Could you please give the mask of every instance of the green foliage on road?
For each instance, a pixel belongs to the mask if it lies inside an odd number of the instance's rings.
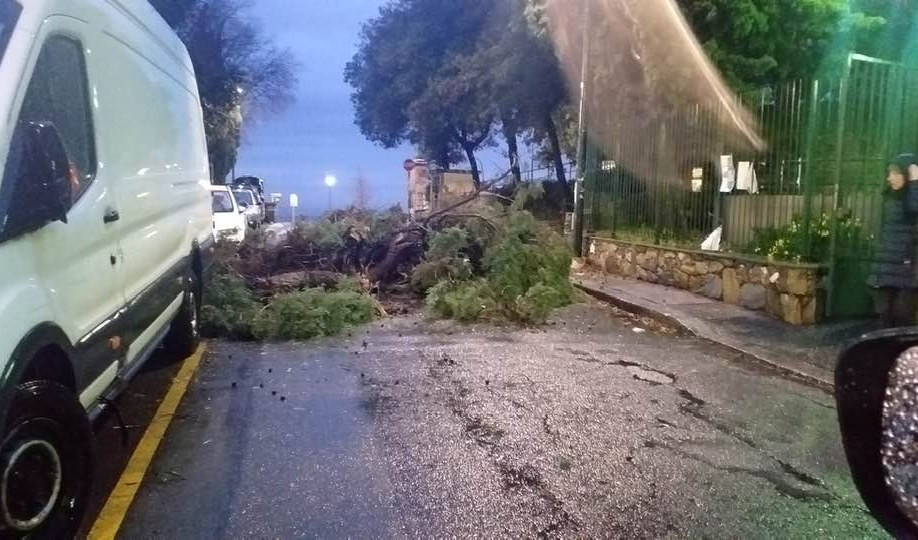
[[[453,227],[433,236],[423,264],[415,269],[411,281],[420,289],[427,289],[426,303],[430,312],[437,317],[464,321],[505,319],[526,324],[542,324],[554,309],[571,303],[575,297],[570,281],[571,252],[562,237],[534,218],[532,213],[521,209],[539,197],[539,193],[521,187],[514,202],[503,216],[493,218],[499,229],[497,235],[468,234],[464,229]],[[484,253],[480,271],[476,273],[465,254],[474,250]]]
[[[264,340],[306,340],[322,336],[337,335],[348,327],[369,322],[374,319],[376,311],[374,302],[365,294],[353,291],[327,291],[323,289],[306,289],[296,292],[283,294],[273,297],[264,308],[259,311],[253,322],[253,333],[256,338]]]
[[[201,309],[201,325],[203,334],[210,337],[223,337],[239,340],[248,340],[254,338],[251,324],[260,307],[259,303],[242,278],[223,267],[215,270],[205,284],[204,303]]]
[[[272,294],[265,296],[257,294],[250,285],[225,262],[219,262],[205,283],[204,298],[201,314],[202,333],[209,337],[237,340],[304,340],[322,336],[336,335],[349,327],[372,321],[377,315],[376,303],[365,291],[359,280],[353,277],[342,275],[336,284],[327,289],[321,288],[307,288],[297,291]]]
[[[463,254],[469,249],[469,232],[459,227],[451,227],[434,233],[431,237],[424,261],[413,269],[411,280],[412,287],[418,291],[424,293],[442,281],[462,281],[471,279],[473,272],[469,261]]]

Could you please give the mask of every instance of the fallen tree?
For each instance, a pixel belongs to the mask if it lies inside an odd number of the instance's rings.
[[[420,219],[412,220],[398,207],[378,212],[354,208],[333,212],[318,220],[298,223],[279,243],[256,233],[237,248],[221,243],[218,260],[205,297],[204,328],[209,334],[244,339],[297,339],[338,332],[349,325],[364,322],[387,312],[378,299],[424,297],[432,315],[463,320],[504,318],[526,323],[541,323],[552,309],[570,302],[574,294],[569,282],[570,253],[559,235],[535,219],[525,208],[540,196],[540,186],[520,186],[512,196],[488,197],[490,189],[504,180],[507,175],[484,184],[472,194]]]

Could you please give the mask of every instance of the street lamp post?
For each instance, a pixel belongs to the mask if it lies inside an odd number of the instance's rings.
[[[325,176],[325,183],[328,188],[328,208],[330,213],[332,210],[332,188],[336,185],[337,181],[336,177],[330,173]]]
[[[590,26],[590,7],[593,0],[584,0],[582,16],[582,55],[580,89],[577,151],[578,169],[575,183],[574,196],[573,247],[574,255],[580,258],[583,254],[584,202],[587,145],[587,82],[589,67],[589,50],[591,45]]]

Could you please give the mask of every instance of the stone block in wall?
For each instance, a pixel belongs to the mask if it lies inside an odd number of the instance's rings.
[[[676,259],[677,255],[676,256],[676,252],[668,251],[662,251],[660,256],[664,259]]]
[[[693,275],[697,274],[695,266],[693,263],[685,263],[680,266],[678,270],[685,274],[689,275]]]
[[[744,264],[740,264],[735,267],[735,272],[740,285],[750,282],[749,273],[749,268]]]
[[[703,287],[705,279],[705,275],[699,275],[695,276],[689,276],[688,289],[693,292],[697,292]]]
[[[660,283],[669,286],[677,286],[677,284],[673,274],[673,272],[664,272],[662,271],[657,273],[658,283]]]
[[[766,288],[769,284],[768,278],[769,276],[767,267],[761,266],[756,266],[750,269],[749,276],[749,283],[764,285]]]
[[[803,307],[800,297],[796,295],[787,293],[781,293],[780,298],[782,310],[781,317],[785,322],[798,325],[803,324]]]
[[[683,262],[688,259],[689,259],[689,257],[686,253],[682,252],[678,252],[677,255],[677,260],[681,262]]]
[[[731,268],[727,268],[722,271],[723,289],[723,301],[732,304],[738,304],[740,296],[740,288],[741,286],[736,269]]]
[[[603,268],[606,272],[610,273],[615,274],[619,273],[621,269],[619,260],[616,254],[612,253],[609,253],[606,258]]]
[[[645,270],[652,271],[656,270],[658,263],[658,253],[654,250],[648,250],[644,253],[638,255],[636,259],[636,263]]]
[[[785,270],[786,279],[785,280],[787,292],[798,295],[811,295],[815,292],[816,284],[815,278],[810,270],[797,268],[790,268]]]
[[[638,279],[652,283],[656,283],[658,280],[657,275],[639,266],[635,266],[636,276]]]
[[[718,261],[712,261],[708,263],[708,273],[719,274],[724,268],[724,264]]]
[[[809,297],[804,300],[802,308],[802,324],[815,324],[819,319],[819,310],[818,312],[819,302],[817,296],[814,295]]]
[[[708,262],[704,261],[696,261],[695,266],[695,273],[698,275],[707,275],[710,271],[710,266]]]
[[[634,262],[634,250],[630,248],[628,248],[625,252],[624,258],[626,262],[630,263]]]
[[[673,275],[675,283],[679,288],[688,289],[689,285],[689,280],[690,276],[681,270],[678,269],[674,271]]]
[[[635,269],[635,265],[630,262],[624,262],[619,265],[620,270],[620,274],[626,277],[635,277],[636,273]]]
[[[723,282],[721,277],[713,274],[704,275],[704,282],[699,292],[701,294],[709,298],[717,300],[721,300],[723,296]]]
[[[781,294],[775,287],[770,287],[766,289],[766,304],[765,309],[767,313],[777,318],[782,318]]]
[[[756,310],[761,310],[765,308],[766,304],[767,289],[759,283],[747,283],[742,285],[740,292],[739,304],[749,309]]]
[[[597,254],[592,254],[587,257],[588,262],[593,265],[601,269],[605,269],[606,261],[610,254],[607,250],[603,250],[596,253]]]

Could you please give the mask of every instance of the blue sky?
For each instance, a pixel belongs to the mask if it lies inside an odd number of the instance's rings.
[[[343,68],[355,52],[361,23],[377,14],[383,2],[370,0],[317,0],[291,2],[287,0],[256,0],[250,13],[259,20],[266,34],[282,47],[289,47],[300,64],[298,72],[299,81],[295,103],[279,114],[262,118],[256,125],[247,127],[236,170],[237,176],[248,174],[264,177],[268,192],[282,192],[286,198],[293,191],[299,195],[301,211],[314,216],[328,207],[327,189],[322,182],[327,172],[335,174],[340,181],[333,191],[334,206],[342,206],[354,199],[353,179],[360,168],[371,183],[372,203],[379,206],[399,202],[405,192],[402,162],[414,152],[410,147],[393,150],[382,149],[365,140],[355,125],[350,98],[350,88],[343,80]]]
[[[351,89],[343,80],[344,67],[356,51],[361,23],[377,15],[384,2],[380,0],[255,0],[250,14],[257,18],[265,32],[281,47],[289,47],[299,62],[297,101],[282,113],[261,119],[256,125],[247,127],[236,170],[237,176],[250,174],[265,178],[267,191],[283,193],[285,198],[292,192],[298,193],[302,213],[315,216],[328,208],[328,194],[323,182],[326,173],[334,173],[339,180],[333,191],[333,206],[344,206],[354,199],[354,179],[359,169],[370,182],[373,207],[382,207],[404,201],[407,191],[402,163],[415,152],[410,146],[392,150],[383,149],[366,140],[355,125],[350,97]],[[501,156],[493,151],[478,156],[486,173],[495,172],[503,163]]]

